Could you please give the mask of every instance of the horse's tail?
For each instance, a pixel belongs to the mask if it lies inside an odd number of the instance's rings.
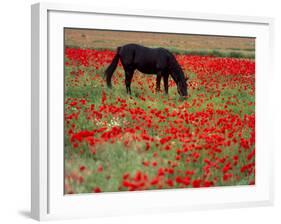
[[[111,63],[108,67],[105,72],[105,76],[107,84],[107,85],[110,89],[112,87],[111,80],[113,74],[118,64],[118,63],[120,57],[119,52],[121,48],[122,47],[118,47],[117,50],[116,54],[113,59]]]

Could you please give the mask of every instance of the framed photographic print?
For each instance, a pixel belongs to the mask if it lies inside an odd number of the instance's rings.
[[[267,102],[272,74],[271,68],[273,19],[267,18],[175,12],[114,9],[99,9],[80,6],[39,3],[32,6],[32,200],[32,217],[39,220],[66,218],[89,217],[197,209],[269,205],[273,202],[271,129],[270,111],[273,107]]]

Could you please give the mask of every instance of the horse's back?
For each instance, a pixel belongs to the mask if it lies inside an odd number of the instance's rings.
[[[123,45],[120,52],[122,54],[120,55],[131,54],[138,54],[144,56],[148,55],[149,56],[162,56],[160,55],[169,56],[170,54],[170,53],[167,49],[163,48],[151,48],[136,44],[126,44],[128,45]]]
[[[122,63],[125,69],[128,68],[138,69],[140,71],[144,73],[151,74],[155,74],[159,72],[161,70],[163,71],[168,69],[168,64],[170,56],[169,51],[163,48],[151,48],[145,47],[141,45],[135,44],[128,44],[123,46],[122,46],[119,52],[121,60]]]

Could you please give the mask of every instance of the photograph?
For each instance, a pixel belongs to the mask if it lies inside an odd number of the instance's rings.
[[[70,28],[64,27],[64,114],[64,194],[74,194],[192,188],[220,187],[250,185],[255,185],[255,65],[256,41],[255,37],[202,35],[195,34],[150,32]]]

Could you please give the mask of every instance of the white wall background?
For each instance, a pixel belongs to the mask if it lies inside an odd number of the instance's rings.
[[[0,223],[30,223],[35,222],[29,218],[30,205],[30,5],[38,1],[26,0],[7,0],[1,2],[0,11]],[[275,206],[267,207],[186,212],[186,213],[158,214],[142,216],[135,216],[79,220],[79,223],[152,223],[229,223],[281,223],[281,175],[281,158],[279,137],[281,137],[280,119],[281,111],[281,101],[279,97],[281,93],[281,71],[280,66],[281,14],[278,0],[234,0],[230,1],[220,0],[173,0],[169,1],[159,0],[140,0],[136,1],[130,0],[72,0],[66,1],[58,0],[57,2],[91,5],[114,8],[119,7],[146,9],[178,10],[183,11],[216,13],[225,14],[260,16],[275,17],[276,21],[275,28],[275,79],[274,94],[275,108],[272,108],[272,115],[276,121],[276,125],[272,129],[272,139],[275,144]],[[60,223],[77,223],[77,220],[58,222]]]

